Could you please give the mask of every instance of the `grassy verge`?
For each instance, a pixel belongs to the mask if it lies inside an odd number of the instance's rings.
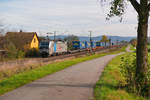
[[[132,45],[130,45],[130,50],[132,51],[136,51],[135,47]]]
[[[121,83],[123,79],[124,80],[120,73],[120,69],[119,66],[121,63],[121,57],[126,56],[130,53],[126,53],[126,54],[119,56],[113,59],[107,66],[104,70],[103,74],[101,76],[99,81],[98,81],[94,90],[95,99],[93,100],[147,100],[142,97],[139,97],[127,92],[125,89],[121,88],[119,88],[120,81]]]
[[[108,53],[102,53],[89,56],[87,56],[79,58],[68,60],[67,60],[60,62],[56,62],[48,65],[42,66],[41,67],[30,70],[17,74],[14,75],[8,78],[4,79],[0,81],[0,95],[1,95],[7,92],[19,87],[23,85],[31,82],[38,79],[50,74],[54,73],[55,72],[59,71],[68,67],[76,64],[82,62],[93,59],[103,56],[110,54],[114,54],[125,51],[125,47],[122,48],[118,51],[112,51]]]

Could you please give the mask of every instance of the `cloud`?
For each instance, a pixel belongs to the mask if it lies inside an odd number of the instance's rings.
[[[133,8],[129,6],[128,10],[126,14],[122,23],[120,23],[118,18],[114,18],[110,21],[106,22],[105,17],[106,19],[106,14],[108,11],[108,6],[101,7],[97,0],[7,0],[5,0],[0,1],[0,10],[1,18],[4,19],[4,23],[10,25],[15,28],[17,29],[22,28],[27,31],[35,31],[43,33],[43,34],[49,31],[50,31],[58,30],[60,34],[66,30],[69,30],[69,33],[72,34],[84,35],[88,35],[88,30],[93,30],[93,35],[99,35],[103,34],[114,35],[118,35],[123,36],[128,35],[136,35],[136,31],[135,28],[137,25],[137,20],[136,18],[137,16]]]

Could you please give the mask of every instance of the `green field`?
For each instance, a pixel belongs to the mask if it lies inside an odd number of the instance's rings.
[[[124,47],[119,51],[115,51],[107,53],[96,54],[94,55],[82,57],[74,59],[62,61],[63,62],[57,62],[37,68],[27,71],[17,74],[5,79],[0,81],[0,95],[1,95],[7,92],[19,87],[23,85],[31,82],[38,79],[50,74],[51,74],[66,68],[78,63],[93,59],[103,56],[110,54],[114,54],[125,51],[125,47]]]
[[[101,77],[100,76],[100,80],[98,81],[94,90],[94,95],[95,93],[94,98],[95,96],[94,100],[149,100],[142,97],[137,96],[133,95],[135,94],[129,93],[124,89],[126,88],[122,88],[120,87],[119,89],[119,84],[125,84],[121,82],[125,81],[123,76],[122,77],[120,71],[120,67],[119,67],[121,63],[121,57],[128,57],[126,56],[130,55],[134,53],[126,53],[126,54],[119,56],[113,59],[107,66],[108,67],[105,67],[104,71]]]

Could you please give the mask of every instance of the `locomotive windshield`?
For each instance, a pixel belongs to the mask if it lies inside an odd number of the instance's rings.
[[[48,49],[49,47],[49,42],[41,42],[40,45],[40,49]]]

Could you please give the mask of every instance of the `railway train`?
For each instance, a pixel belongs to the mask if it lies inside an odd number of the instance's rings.
[[[88,51],[93,50],[93,51],[96,50],[109,47],[112,46],[110,47],[115,47],[116,45],[108,44],[110,43],[105,44],[105,45],[100,42],[96,42],[92,41],[91,42],[83,41],[72,41],[72,44],[73,50],[68,50],[67,42],[61,41],[53,41],[45,42],[47,41],[43,42],[45,41],[41,42],[40,43],[39,49],[40,53],[43,57],[52,56],[63,54],[78,52],[88,50]]]

